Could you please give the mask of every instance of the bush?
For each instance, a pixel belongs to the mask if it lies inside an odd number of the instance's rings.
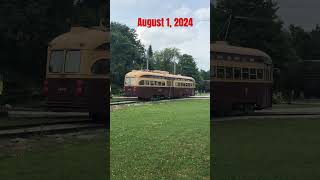
[[[280,104],[286,102],[285,98],[281,92],[275,92],[277,93],[273,93],[272,99],[272,103],[275,104]]]

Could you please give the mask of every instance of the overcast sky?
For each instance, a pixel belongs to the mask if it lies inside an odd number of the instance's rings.
[[[210,23],[210,0],[111,0],[111,20],[125,24],[132,28],[136,29],[139,36],[139,38],[146,48],[151,44],[154,50],[160,50],[167,47],[175,47],[181,50],[181,53],[186,53],[191,55],[194,57],[199,68],[205,70],[209,70],[210,66]],[[194,18],[194,25],[190,28],[175,27],[171,28],[145,28],[137,27],[137,20],[139,17],[144,18],[171,18],[173,23],[173,18],[178,17],[190,17]]]
[[[285,23],[287,25],[291,24],[295,24],[301,26],[307,30],[309,30],[313,29],[316,25],[316,24],[320,24],[320,0],[278,0],[279,6],[280,8],[278,13],[281,18]]]

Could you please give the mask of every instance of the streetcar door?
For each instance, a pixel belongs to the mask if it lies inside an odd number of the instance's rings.
[[[172,82],[168,80],[167,82],[167,86],[169,90],[168,91],[168,97],[170,98],[172,94],[171,90],[172,92],[171,88],[172,90]]]

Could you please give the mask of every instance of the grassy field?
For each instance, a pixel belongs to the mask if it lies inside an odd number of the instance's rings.
[[[318,170],[320,166],[320,119],[280,119],[256,120],[243,120],[228,122],[216,122],[213,124],[214,128],[214,137],[212,140],[212,146],[214,154],[210,157],[214,159],[213,173],[214,179],[221,180],[302,180],[306,179],[311,180],[316,180],[320,179],[320,171]]]
[[[112,179],[152,179],[190,179],[194,180],[201,179],[209,179],[210,150],[209,146],[210,139],[209,100],[184,100],[182,101],[166,102],[151,104],[140,106],[133,106],[111,112],[111,169]]]
[[[108,146],[106,142],[107,133],[105,131],[91,132],[88,131],[87,133],[75,134],[67,136],[41,137],[37,136],[29,139],[22,139],[0,140],[0,175],[1,179],[13,180],[94,180],[106,180],[107,174],[107,164],[108,160],[107,151]]]

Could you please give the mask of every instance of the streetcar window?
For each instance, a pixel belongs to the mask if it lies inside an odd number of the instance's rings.
[[[223,59],[223,55],[219,54],[218,56],[217,54],[217,59],[222,60]]]
[[[214,66],[212,70],[213,71],[212,74],[213,72],[213,77],[216,77],[216,66]]]
[[[65,72],[70,73],[76,73],[80,71],[80,60],[81,58],[80,51],[67,51],[66,54],[65,71]]]
[[[165,86],[165,82],[162,82],[162,86]]]
[[[158,81],[157,84],[159,86],[161,86],[162,83]]]
[[[149,85],[149,81],[145,81],[145,84],[148,85]]]
[[[261,79],[259,80],[263,79],[263,69],[258,69],[257,72],[257,79]]]
[[[232,79],[233,77],[233,68],[229,67],[227,67],[226,70],[226,78],[228,79]]]
[[[155,82],[154,81],[150,81],[150,85],[153,86],[155,85]]]
[[[140,80],[142,81],[139,81],[139,85],[145,85],[145,84],[144,80]]]
[[[62,72],[63,68],[63,64],[65,59],[64,55],[64,51],[52,51],[49,65],[49,72],[53,73],[57,73]]]
[[[171,86],[171,81],[167,81],[167,86]]]
[[[225,78],[225,68],[223,67],[217,67],[217,77],[220,78]]]
[[[134,81],[135,78],[127,77],[125,79],[125,85],[129,86],[133,85]]]
[[[109,72],[109,60],[105,59],[100,59],[102,60],[97,60],[91,67],[91,72],[94,74],[108,74]]]
[[[250,79],[254,79],[253,80],[257,79],[257,73],[256,69],[250,69]]]
[[[234,79],[238,80],[241,79],[241,68],[234,68]]]
[[[249,79],[249,69],[247,68],[243,68],[242,71],[242,79],[247,80],[245,79]]]

